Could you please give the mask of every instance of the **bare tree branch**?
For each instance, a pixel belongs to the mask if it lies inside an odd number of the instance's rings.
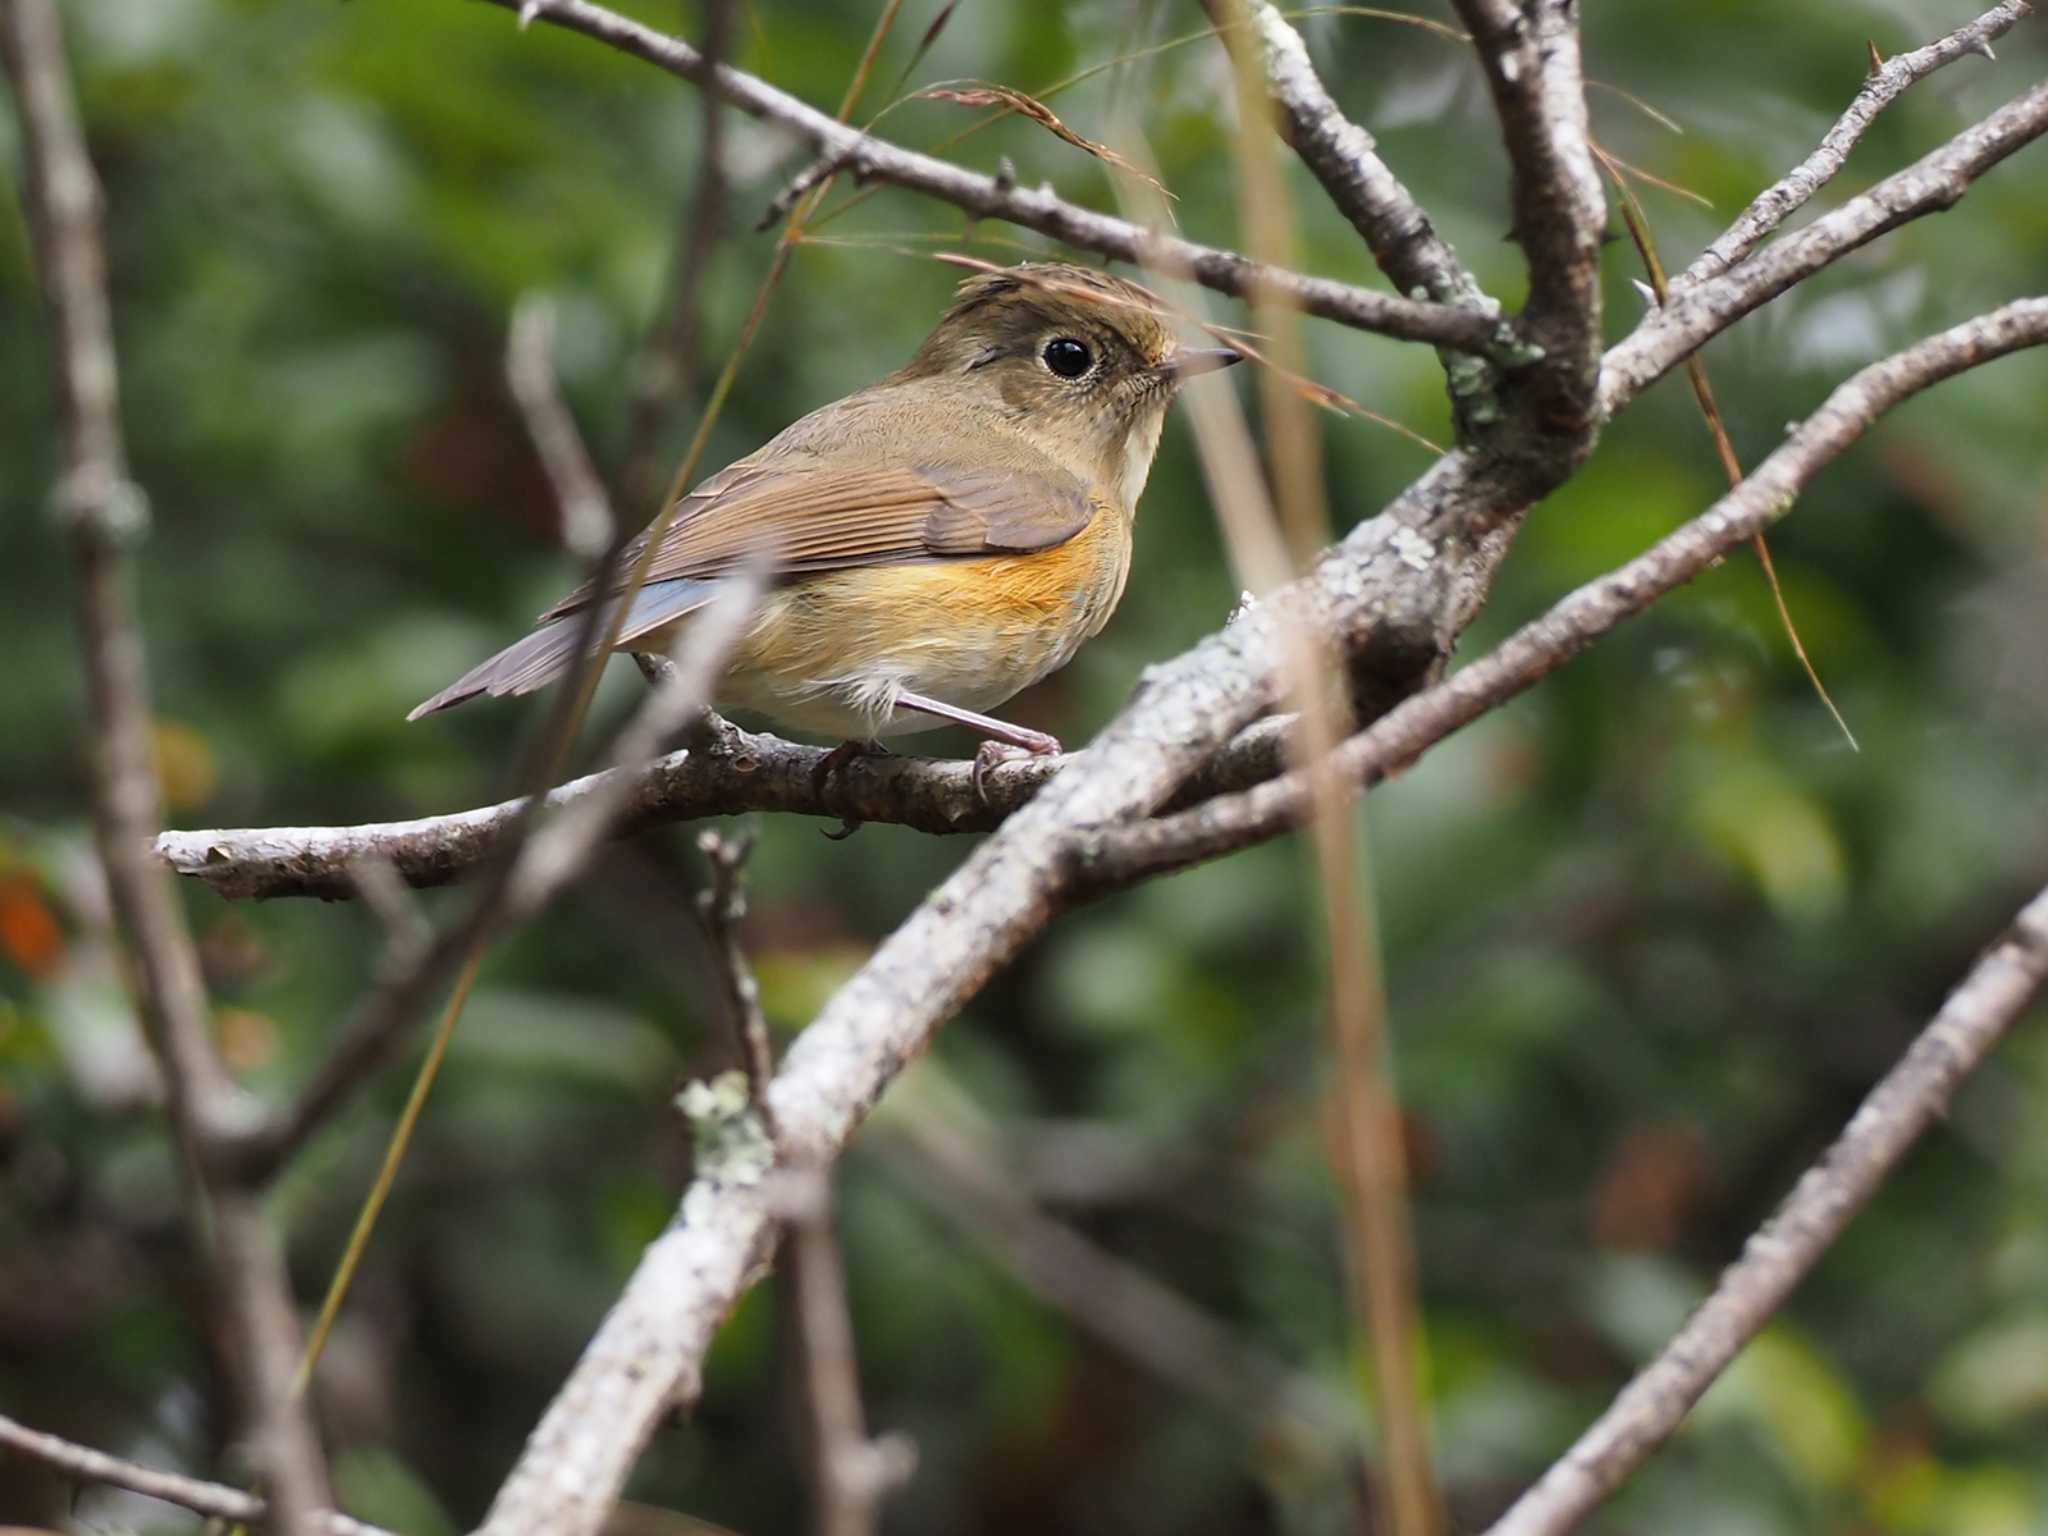
[[[77,122],[57,12],[50,0],[6,0],[0,7],[0,54],[15,100],[24,145],[28,221],[50,321],[65,469],[56,498],[78,573],[80,642],[85,658],[92,739],[94,824],[112,901],[136,961],[135,997],[163,1066],[173,1125],[184,1154],[188,1215],[236,1342],[237,1403],[256,1468],[273,1489],[273,1526],[290,1536],[313,1531],[315,1510],[329,1501],[325,1470],[310,1420],[288,1390],[298,1345],[288,1277],[255,1197],[223,1174],[219,1151],[241,1129],[248,1107],[213,1048],[199,963],[174,890],[150,857],[149,842],[161,823],[143,643],[130,600],[125,547],[141,535],[146,518],[142,494],[128,478],[118,410],[118,374],[107,294],[99,185]]]
[[[1527,304],[1515,323],[1518,335],[1540,350],[1543,361],[1533,378],[1545,397],[1540,407],[1523,411],[1538,426],[1580,435],[1591,412],[1599,365],[1600,329],[1599,257],[1605,222],[1604,191],[1591,151],[1581,68],[1576,0],[1454,0],[1455,8],[1474,39],[1500,121],[1512,171],[1513,231],[1528,261],[1530,282]]]
[[[976,794],[969,761],[891,755],[858,759],[821,781],[819,771],[828,751],[725,725],[702,744],[633,769],[611,769],[563,784],[546,796],[544,810],[558,810],[620,777],[627,779],[618,832],[630,832],[658,822],[765,811],[901,825],[932,834],[985,832],[995,827],[1057,773],[1070,757],[1030,758],[997,764],[985,775],[986,799]],[[399,822],[327,827],[166,831],[156,839],[155,854],[179,875],[200,880],[228,899],[312,896],[333,901],[359,896],[354,871],[362,861],[382,862],[415,888],[460,880],[491,856],[527,802],[522,798],[472,810]],[[1288,716],[1250,726],[1200,769],[1184,791],[1190,798],[1241,788],[1271,777],[1281,767]]]
[[[1248,26],[1258,45],[1263,76],[1284,137],[1366,243],[1380,267],[1400,291],[1442,303],[1498,312],[1406,187],[1380,157],[1371,134],[1345,116],[1317,74],[1301,36],[1269,0],[1204,0],[1205,8],[1218,27]]]
[[[1611,416],[1648,385],[1737,320],[1834,261],[1912,219],[1951,207],[1963,197],[1973,180],[2048,131],[2048,82],[2043,82],[1955,136],[1948,143],[1793,234],[1782,237],[1722,275],[1699,282],[1674,295],[1671,304],[1654,310],[1633,333],[1608,351],[1600,372],[1600,402],[1603,413]]]
[[[1959,1083],[1984,1059],[2048,979],[2048,890],[2033,899],[1973,967],[1900,1061],[1879,1082],[1820,1161],[1807,1171],[1773,1216],[1753,1235],[1703,1304],[1585,1434],[1490,1529],[1487,1536],[1564,1536],[1674,1432],[1695,1402],[1773,1315],[1927,1127],[1944,1113]]]
[[[1856,97],[1815,149],[1799,166],[1757,196],[1738,218],[1673,283],[1674,289],[1684,290],[1723,273],[1743,259],[1832,180],[1876,117],[1913,85],[1951,62],[1972,55],[1993,56],[1989,45],[2033,12],[2028,0],[2004,0],[1972,22],[1917,50],[1894,56],[1869,75]]]
[[[1444,736],[1532,686],[1605,634],[1784,516],[1812,477],[1863,435],[1884,412],[1939,381],[2017,350],[2048,343],[2048,298],[2030,298],[1969,321],[1865,368],[1842,385],[1739,485],[1702,514],[1623,567],[1582,587],[1452,678],[1405,701],[1337,750],[1337,772],[1348,784],[1362,787],[1407,764]],[[1304,822],[1314,811],[1309,776],[1297,770],[1238,795],[1220,797],[1180,814],[1124,827],[1099,828],[1074,855],[1088,883],[1102,891],[1238,848]]]
[[[1514,352],[1496,320],[1477,311],[1394,296],[1334,281],[1264,267],[1239,254],[1199,245],[1065,202],[1047,187],[1025,188],[896,146],[855,129],[758,78],[724,64],[712,68],[692,46],[586,0],[490,0],[493,4],[584,34],[715,91],[740,110],[795,131],[819,153],[859,179],[884,181],[939,198],[979,217],[996,218],[1038,231],[1077,248],[1182,274],[1226,294],[1243,295],[1256,286],[1278,293],[1310,313],[1372,332],[1473,353]]]
[[[27,1426],[0,1415],[0,1445],[52,1467],[77,1480],[116,1487],[218,1519],[258,1525],[269,1519],[269,1507],[263,1499],[233,1487],[150,1468]],[[315,1529],[329,1536],[392,1536],[389,1532],[325,1509],[314,1514]]]

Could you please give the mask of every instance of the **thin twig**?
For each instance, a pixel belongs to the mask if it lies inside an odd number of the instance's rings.
[[[771,200],[755,225],[756,231],[764,231],[782,223],[813,189],[830,180],[846,167],[845,159],[835,152],[828,152],[819,156],[790,178]]]
[[[569,553],[587,565],[600,559],[615,534],[611,506],[559,390],[554,361],[555,312],[551,302],[539,294],[526,294],[515,305],[509,332],[506,367],[509,385],[523,413],[558,501],[561,543]]]
[[[838,155],[843,168],[861,179],[885,181],[953,203],[971,215],[1013,222],[1083,249],[1129,261],[1146,259],[1227,294],[1242,295],[1257,287],[1286,294],[1310,313],[1380,334],[1483,354],[1499,345],[1498,322],[1474,311],[1404,298],[1304,274],[1264,268],[1239,254],[1165,236],[1067,202],[1046,187],[1024,188],[908,150],[854,129],[750,74],[727,66],[710,69],[701,53],[686,43],[585,0],[547,0],[534,13],[552,24],[584,34],[721,93],[734,107],[797,132],[821,155]],[[522,0],[490,0],[505,9],[523,12]]]
[[[1724,1272],[1710,1296],[1575,1444],[1490,1529],[1487,1536],[1564,1536],[1676,1430],[1691,1407],[1777,1311],[1928,1126],[1944,1113],[1960,1082],[1979,1065],[2048,979],[2048,889],[2031,901],[1971,969],[1902,1058],[1871,1091],[1839,1137],[1746,1244],[1742,1256]]]
[[[1671,302],[1652,311],[1629,337],[1608,350],[1600,371],[1600,409],[1609,417],[1696,349],[1752,311],[1842,257],[1913,219],[1955,206],[1975,179],[2048,132],[2048,82],[2041,83],[1961,132],[1911,166],[1873,185],[1868,191],[1754,253],[1733,269],[1675,291]]]
[[[1808,681],[1852,751],[1860,750],[1857,739],[1821,678],[1808,653],[1794,621],[1765,536],[1759,532],[1751,543],[1773,600],[1780,624]],[[1671,290],[1644,209],[1620,171],[1623,164],[1595,145],[1595,154],[1612,179],[1620,199],[1625,222],[1645,269],[1657,305],[1668,304]],[[1686,373],[1731,488],[1744,478],[1741,464],[1719,408],[1704,361],[1697,352],[1685,360]]]
[[[106,285],[100,188],[77,121],[58,16],[51,0],[5,0],[0,5],[0,56],[15,99],[24,150],[28,221],[51,327],[53,364],[64,443],[64,474],[55,500],[70,541],[79,584],[78,614],[92,732],[94,824],[113,905],[136,962],[133,990],[163,1067],[173,1124],[184,1155],[187,1212],[234,1340],[238,1409],[257,1471],[273,1490],[273,1525],[286,1536],[313,1532],[316,1510],[329,1502],[325,1468],[309,1418],[290,1398],[287,1384],[298,1345],[289,1280],[258,1200],[227,1173],[220,1153],[246,1119],[246,1105],[214,1049],[198,959],[175,893],[147,851],[161,823],[143,640],[130,600],[126,551],[146,522],[142,494],[128,479],[119,415],[117,366]]]
[[[629,408],[620,484],[630,507],[651,505],[663,486],[659,445],[664,416],[696,387],[704,329],[704,296],[713,257],[725,234],[728,216],[729,186],[724,159],[724,98],[717,92],[701,93],[698,169],[693,197],[676,238],[669,290],[662,314],[645,342],[636,365],[634,391]],[[713,68],[729,55],[736,0],[711,0],[706,9],[703,56]]]
[[[793,1223],[794,1278],[804,1374],[815,1529],[819,1536],[873,1536],[882,1498],[909,1479],[915,1468],[915,1447],[901,1434],[870,1440],[865,1426],[852,1321],[839,1249],[834,1233],[829,1174],[821,1169],[803,1179]]]
[[[1804,161],[1759,195],[1671,285],[1679,292],[1719,275],[1739,263],[1832,180],[1877,116],[1913,85],[1950,63],[1973,54],[1993,58],[1989,44],[2033,12],[2028,0],[2005,0],[1973,21],[1926,46],[1893,57],[1871,72],[1848,108]]]
[[[385,1205],[480,968],[484,932],[480,927],[469,941],[456,983],[386,1148],[329,1285],[291,1386],[294,1399],[304,1394]],[[708,701],[729,650],[759,596],[761,573],[752,569],[733,580],[691,630],[692,666],[675,668],[656,687],[622,735],[618,749],[624,764],[648,753]],[[587,860],[603,838],[606,819],[616,814],[616,795],[586,802],[535,832],[506,873],[495,904],[513,924],[533,916]],[[253,1147],[275,1165],[303,1142],[317,1124],[316,1106],[341,1103],[349,1084],[341,1081],[325,1101],[305,1096],[297,1110],[278,1123],[272,1141]],[[381,1044],[385,1049],[399,1036],[396,1024]]]
[[[270,1506],[261,1498],[237,1488],[147,1467],[21,1424],[0,1415],[0,1445],[34,1459],[77,1480],[116,1487],[217,1519],[255,1525],[269,1518]],[[329,1510],[318,1510],[313,1517],[314,1528],[326,1536],[392,1536],[389,1532]]]
[[[829,1169],[789,1175],[783,1188],[793,1229],[793,1281],[804,1374],[815,1528],[821,1536],[872,1536],[883,1496],[909,1478],[916,1462],[913,1446],[901,1435],[871,1440],[865,1427],[852,1322],[834,1221]],[[729,838],[707,830],[696,841],[710,868],[710,881],[697,899],[730,1020],[734,1047],[748,1081],[747,1099],[772,1144],[776,1123],[763,1095],[773,1072],[772,1049],[757,982],[740,937],[746,909],[742,872],[754,845],[751,833]]]
[[[653,759],[667,740],[700,717],[708,707],[730,653],[751,620],[766,585],[766,570],[754,561],[721,580],[719,595],[692,620],[672,657],[677,673],[661,687],[651,690],[619,737],[614,753],[614,765],[623,769]],[[506,920],[515,924],[537,913],[587,862],[625,813],[630,774],[618,773],[602,780],[591,793],[566,806],[537,832],[510,880]]]
[[[743,871],[756,841],[750,829],[730,838],[712,829],[699,833],[696,843],[710,870],[708,885],[697,896],[697,907],[718,969],[724,1006],[729,1020],[734,1055],[748,1077],[749,1101],[764,1110],[764,1125],[771,1137],[774,1132],[772,1118],[766,1118],[763,1094],[773,1072],[772,1046],[756,976],[745,954],[741,933],[747,910]]]

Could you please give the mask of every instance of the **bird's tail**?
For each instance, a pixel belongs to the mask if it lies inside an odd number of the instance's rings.
[[[543,687],[568,671],[574,662],[577,637],[587,615],[580,610],[554,620],[478,664],[460,678],[413,709],[406,718],[411,722],[479,696],[497,697],[523,695]],[[702,606],[715,594],[716,584],[710,581],[679,580],[650,583],[637,595],[619,631],[620,649]],[[609,630],[615,614],[607,611],[597,628],[600,636]]]

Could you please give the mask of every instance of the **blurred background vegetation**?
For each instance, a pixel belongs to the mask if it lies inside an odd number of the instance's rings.
[[[1792,609],[1865,750],[1851,754],[1793,665],[1753,561],[1738,557],[1371,799],[1371,846],[1411,1154],[1436,1453],[1461,1525],[1485,1520],[1556,1453],[1668,1331],[2048,866],[2048,356],[1971,373],[1904,408],[1823,478],[1774,540]],[[702,106],[692,88],[592,43],[466,0],[74,0],[65,7],[94,154],[105,180],[130,453],[156,513],[140,570],[171,818],[183,827],[396,819],[494,800],[541,711],[500,704],[406,726],[407,707],[514,634],[575,577],[499,366],[508,310],[529,290],[555,299],[565,387],[603,468],[614,475],[698,173]],[[946,1125],[1026,1197],[1201,1306],[1371,1430],[1322,1149],[1322,972],[1305,850],[1287,842],[1144,888],[1065,919],[947,1030],[843,1165],[843,1233],[872,1425],[915,1437],[920,1471],[887,1515],[900,1532],[1337,1532],[1358,1518],[1345,1460],[1277,1423],[1253,1390],[1188,1391],[1038,1301],[971,1225],[910,1127]],[[614,847],[543,923],[496,944],[319,1383],[342,1498],[355,1513],[424,1536],[470,1524],[687,1174],[671,1092],[724,1057],[689,895],[700,879],[687,828]],[[41,328],[18,205],[0,214],[0,1187],[0,1410],[153,1463],[219,1470],[222,1425],[169,1156],[91,869],[67,568],[45,508],[55,452]],[[2048,1050],[2038,1015],[2000,1053],[1683,1433],[1590,1527],[1596,1531],[2014,1533],[2048,1529]],[[1713,202],[1642,190],[1673,268],[1818,136],[1862,80],[1867,48],[1910,48],[1974,14],[1973,0],[1677,0],[1588,8],[1588,70],[1682,123],[1675,135],[1605,89],[1592,98],[1602,143]],[[2048,280],[2048,208],[2039,149],[1754,318],[1708,354],[1738,449],[1753,464],[1854,365]],[[958,277],[930,248],[1008,259],[1043,242],[886,189],[799,249],[713,438],[708,469],[905,358]],[[1426,29],[1356,14],[1302,18],[1324,73],[1494,294],[1519,298],[1496,131],[1466,50]],[[794,1030],[966,846],[877,825],[841,844],[792,819],[762,826],[749,936],[776,1025]],[[1711,502],[1720,471],[1684,385],[1668,381],[1610,431],[1586,472],[1532,516],[1466,655]],[[259,1094],[300,1081],[370,974],[379,934],[356,908],[191,895],[225,1051]],[[717,1347],[702,1408],[643,1458],[634,1497],[748,1533],[805,1524],[790,1349],[774,1285],[750,1295]],[[1134,578],[1113,628],[1016,712],[1078,744],[1119,707],[1140,671],[1218,625],[1236,590],[1180,423],[1146,496]],[[1238,246],[1222,56],[1199,39],[1097,75],[1052,102],[1090,138],[1143,127],[1191,237]],[[1203,26],[1192,4],[963,1],[911,83],[971,76],[1032,90]],[[673,463],[750,304],[774,237],[750,227],[804,155],[773,131],[727,116],[732,231],[705,270],[699,358],[656,446]],[[302,1299],[322,1290],[406,1084],[397,1072],[304,1157],[275,1200]],[[1911,159],[2043,73],[2039,22],[1933,78],[1880,121],[1826,202]],[[836,105],[880,5],[752,0],[736,16],[739,62],[817,104]],[[1314,324],[1315,376],[1423,433],[1448,434],[1439,370],[1429,352]],[[1328,417],[1325,455],[1339,525],[1371,515],[1428,457],[1370,422]],[[0,1466],[0,1516],[96,1530],[190,1528],[191,1518],[99,1489],[77,1502],[13,1461]],[[952,152],[1114,207],[1103,166],[1015,119]],[[1290,163],[1309,268],[1377,282],[1358,240]],[[910,0],[861,113],[887,102],[938,3]],[[982,114],[930,101],[891,112],[890,134],[929,147]],[[1641,311],[1625,242],[1608,254],[1610,336]],[[627,10],[699,36],[699,13],[645,0]],[[616,662],[598,712],[615,719],[641,685]],[[645,1510],[631,1529],[692,1528]]]

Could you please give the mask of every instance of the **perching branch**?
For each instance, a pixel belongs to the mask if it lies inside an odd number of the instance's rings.
[[[1839,1137],[1747,1244],[1704,1303],[1583,1436],[1490,1529],[1486,1536],[1564,1536],[1677,1429],[1687,1412],[1774,1314],[1927,1127],[1945,1111],[1959,1083],[1982,1062],[2048,979],[2048,889],[2032,900],[1964,978],[1903,1057],[1869,1094]]]
[[[86,664],[95,832],[120,930],[136,961],[132,990],[162,1067],[173,1127],[181,1147],[187,1215],[236,1346],[238,1411],[256,1467],[273,1491],[271,1521],[286,1536],[309,1536],[328,1497],[325,1470],[309,1418],[288,1390],[298,1346],[288,1276],[257,1199],[223,1173],[220,1151],[240,1129],[247,1106],[214,1049],[199,962],[175,894],[148,849],[161,820],[143,642],[131,604],[126,552],[147,523],[144,497],[128,477],[118,408],[118,375],[107,292],[99,184],[77,122],[57,11],[50,0],[5,0],[0,5],[0,52],[21,128],[29,230],[50,324],[65,470],[55,498],[77,572],[79,637]]]
[[[103,1484],[176,1505],[213,1519],[260,1526],[270,1515],[265,1500],[236,1488],[147,1467],[21,1424],[0,1415],[0,1445],[36,1460],[78,1481]],[[315,1511],[314,1527],[327,1536],[392,1536],[389,1532],[332,1511]]]
[[[1702,514],[1623,567],[1582,587],[1452,678],[1404,702],[1337,749],[1338,776],[1358,790],[1404,766],[1437,741],[1532,686],[1604,635],[1780,519],[1813,476],[1862,436],[1883,413],[1935,383],[2015,351],[2048,342],[2048,298],[2030,298],[1969,321],[1865,368],[1842,385],[1739,485]],[[1249,845],[1304,822],[1314,809],[1308,775],[1295,771],[1236,795],[1220,797],[1177,815],[1097,831],[1076,850],[1083,880],[1103,891]]]
[[[1843,168],[1850,153],[1879,114],[1907,89],[1951,62],[1974,54],[1993,59],[1991,43],[2033,12],[2028,0],[2004,0],[1972,22],[1923,47],[1891,58],[1869,75],[1856,97],[1806,160],[1757,196],[1729,228],[1716,238],[1672,284],[1681,291],[1723,273],[1742,260],[1812,198]]]
[[[1200,245],[1066,202],[1046,187],[1026,188],[906,149],[853,128],[750,74],[725,65],[710,67],[695,47],[586,0],[490,0],[494,4],[583,34],[720,93],[734,107],[798,133],[817,153],[860,180],[884,181],[949,202],[973,216],[1001,219],[1040,232],[1073,247],[1187,276],[1221,293],[1240,296],[1257,287],[1279,294],[1310,313],[1376,333],[1482,355],[1503,349],[1506,341],[1496,320],[1476,311],[1395,296],[1334,281],[1262,266],[1237,253]]]
[[[1062,769],[1068,757],[1030,758],[998,764],[986,774],[986,799],[976,794],[968,761],[891,755],[856,759],[821,782],[818,773],[828,751],[726,726],[703,745],[663,757],[640,768],[607,770],[560,785],[546,797],[546,809],[559,810],[623,776],[627,783],[616,831],[624,833],[662,822],[760,811],[901,825],[933,835],[990,831]],[[415,888],[461,880],[494,854],[526,802],[519,799],[466,811],[399,822],[330,827],[166,831],[155,842],[156,855],[178,874],[204,882],[225,899],[307,896],[344,901],[360,894],[353,871],[360,862],[382,862]],[[1249,787],[1280,770],[1287,718],[1250,726],[1200,770],[1184,791],[1190,797]]]

